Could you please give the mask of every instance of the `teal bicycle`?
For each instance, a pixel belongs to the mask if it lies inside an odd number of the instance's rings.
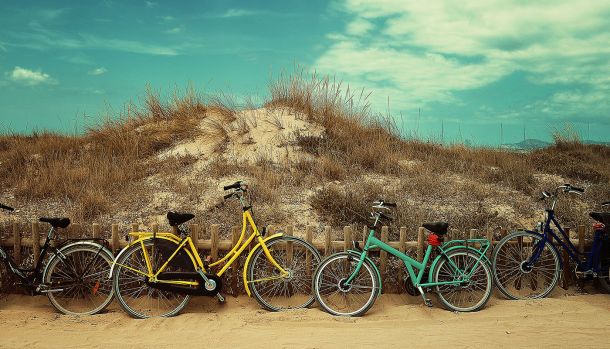
[[[404,264],[407,270],[407,291],[413,295],[420,294],[427,306],[432,306],[432,302],[426,297],[426,290],[432,290],[437,293],[439,300],[447,309],[462,312],[477,311],[484,307],[492,293],[493,278],[489,262],[485,255],[491,244],[487,239],[475,239],[443,241],[448,229],[448,223],[442,222],[428,223],[421,225],[430,232],[427,239],[428,245],[421,263],[374,237],[380,221],[392,219],[382,211],[396,207],[396,204],[381,201],[374,202],[372,216],[373,221],[364,248],[360,249],[358,242],[353,241],[354,249],[331,255],[321,262],[314,275],[313,282],[314,293],[319,304],[326,311],[337,316],[361,316],[371,308],[382,289],[380,272],[369,257],[371,249],[379,248],[399,258]],[[439,252],[427,269],[434,247]]]

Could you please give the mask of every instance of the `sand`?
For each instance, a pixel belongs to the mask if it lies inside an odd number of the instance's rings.
[[[206,347],[212,348],[353,348],[376,346],[380,348],[441,348],[485,348],[489,347],[510,348],[606,348],[610,347],[610,294],[578,295],[557,291],[553,298],[527,301],[509,301],[492,297],[486,309],[476,313],[453,313],[439,307],[429,308],[421,304],[419,298],[402,295],[383,295],[366,315],[360,318],[345,318],[333,317],[316,308],[280,313],[270,313],[260,309],[254,300],[244,297],[227,297],[227,303],[220,305],[214,298],[195,298],[183,314],[173,318],[140,320],[130,319],[114,302],[106,313],[87,317],[64,316],[57,314],[44,296],[32,297],[13,295],[0,302],[0,348],[73,348],[77,347],[154,348]]]

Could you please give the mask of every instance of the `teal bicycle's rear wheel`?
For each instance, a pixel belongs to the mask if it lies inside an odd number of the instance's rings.
[[[477,311],[484,307],[491,295],[493,287],[493,278],[490,266],[484,260],[480,259],[480,255],[465,248],[459,248],[451,251],[447,253],[447,258],[441,258],[433,270],[433,282],[449,282],[463,279],[464,274],[472,273],[469,281],[462,284],[452,284],[436,286],[435,288],[439,299],[447,309],[462,312],[468,312]]]
[[[375,267],[366,259],[356,276],[348,286],[343,283],[348,279],[355,269],[359,261],[358,257],[346,252],[342,252],[330,256],[322,261],[315,274],[313,282],[314,293],[318,302],[323,309],[331,314],[339,316],[360,316],[366,313],[373,305],[379,292],[379,282]]]

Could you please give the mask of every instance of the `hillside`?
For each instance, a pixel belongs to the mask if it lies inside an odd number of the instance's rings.
[[[69,136],[43,132],[27,135],[0,135],[0,201],[21,209],[14,218],[24,220],[43,215],[66,215],[81,223],[99,222],[140,223],[146,226],[156,222],[165,225],[164,214],[170,209],[194,212],[199,223],[220,223],[224,229],[240,222],[240,209],[235,202],[224,203],[222,186],[240,179],[251,184],[257,219],[267,224],[304,226],[308,224],[341,226],[354,223],[365,224],[370,201],[381,196],[399,203],[394,226],[409,226],[411,233],[425,220],[449,220],[453,229],[530,227],[540,218],[541,206],[536,200],[539,191],[567,183],[587,188],[584,197],[563,197],[557,209],[561,219],[569,225],[588,224],[588,211],[597,208],[596,203],[610,199],[610,147],[557,138],[552,146],[527,153],[493,149],[475,149],[457,145],[447,146],[400,138],[389,116],[377,116],[371,111],[364,94],[342,90],[341,83],[297,73],[290,76],[283,75],[269,85],[269,99],[257,107],[251,102],[238,103],[226,95],[203,96],[190,89],[166,99],[150,89],[142,106],[128,105],[120,115],[113,115],[81,136]]]

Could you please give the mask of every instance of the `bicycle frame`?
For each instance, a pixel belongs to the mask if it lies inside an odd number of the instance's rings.
[[[448,259],[449,264],[453,269],[454,272],[458,272],[460,276],[459,280],[447,282],[422,282],[425,272],[426,266],[430,258],[433,246],[428,244],[423,258],[421,262],[416,260],[388,245],[374,236],[375,230],[371,228],[366,243],[355,269],[345,283],[349,285],[359,272],[365,260],[370,249],[379,248],[400,259],[404,264],[407,270],[411,281],[415,287],[429,287],[445,285],[453,285],[468,281],[474,272],[474,269],[467,273],[459,269],[451,259]],[[479,257],[476,262],[477,263],[482,259],[486,259],[485,255],[490,245],[488,240],[484,239],[471,239],[467,240],[454,240],[446,242],[437,247],[441,254],[434,261],[433,266],[437,263],[439,259],[446,255],[446,252],[456,247],[447,247],[450,245],[463,242],[475,244],[479,243],[483,250],[472,250],[473,254],[478,253]],[[429,281],[432,280],[430,271]],[[418,269],[416,274],[414,269]]]
[[[565,250],[573,261],[577,264],[578,268],[584,271],[591,270],[599,272],[597,263],[601,246],[601,236],[602,232],[596,230],[591,252],[587,253],[578,251],[578,250],[571,241],[555,216],[554,210],[550,209],[546,209],[547,216],[542,235],[541,233],[542,239],[537,247],[536,246],[533,254],[528,263],[534,264],[540,256],[547,241],[556,249],[554,242],[558,242],[561,247]],[[551,222],[560,233],[563,239],[559,237],[551,227]],[[563,267],[562,262],[560,257],[560,266]],[[553,238],[549,240],[549,234]],[[585,259],[581,258],[586,255]]]
[[[147,277],[153,282],[178,285],[193,286],[199,286],[198,281],[172,280],[163,280],[157,278],[168,267],[170,263],[178,254],[182,250],[186,251],[192,261],[195,271],[206,273],[206,268],[198,253],[191,237],[187,236],[180,239],[177,235],[170,233],[133,232],[129,234],[138,238],[128,246],[141,243],[147,269],[147,273],[132,268],[124,265],[120,266]],[[267,258],[280,272],[279,279],[289,274],[275,261],[265,243],[267,240],[284,235],[282,234],[277,234],[264,238],[258,229],[253,219],[249,209],[244,209],[242,216],[242,229],[240,237],[234,247],[222,258],[208,265],[209,268],[225,263],[224,266],[214,275],[221,277],[250,245],[256,238],[258,243],[250,252],[244,267],[244,284],[247,292],[250,296],[250,292],[246,278],[245,271],[252,255],[258,248],[262,248]],[[170,256],[158,270],[154,270],[147,251],[144,245],[145,241],[153,237],[173,241],[178,245],[174,251]],[[247,239],[244,240],[248,225],[252,228],[252,232]],[[249,282],[264,281],[262,280],[255,280]],[[112,268],[114,269],[116,262]]]

